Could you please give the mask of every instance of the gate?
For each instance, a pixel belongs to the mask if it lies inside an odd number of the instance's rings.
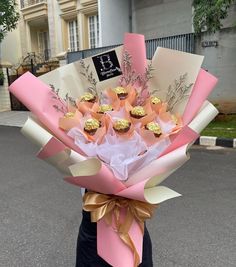
[[[38,54],[34,52],[31,53],[29,53],[19,61],[21,62],[17,64],[10,69],[7,69],[8,82],[9,86],[11,84],[18,78],[25,73],[29,71],[37,77],[46,73],[60,66],[58,60],[47,60],[46,56],[41,54]],[[28,110],[15,96],[10,93],[11,109],[17,111],[26,111]]]

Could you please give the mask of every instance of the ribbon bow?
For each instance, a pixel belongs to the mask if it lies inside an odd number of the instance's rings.
[[[91,212],[91,221],[96,222],[103,218],[105,219],[106,223],[110,226],[114,228],[114,231],[116,231],[123,242],[130,248],[134,255],[134,267],[138,266],[140,262],[140,258],[135,246],[129,234],[129,230],[134,220],[136,220],[140,227],[143,234],[144,234],[144,221],[152,217],[154,210],[157,206],[152,204],[140,201],[117,196],[113,195],[107,195],[94,192],[86,192],[83,198],[84,204],[83,209],[86,211]],[[125,214],[125,216],[121,216],[121,212]]]

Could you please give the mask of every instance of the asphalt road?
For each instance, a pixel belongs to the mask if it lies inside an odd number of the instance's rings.
[[[38,149],[21,135],[18,128],[0,126],[0,255],[0,267],[73,267],[75,262],[75,247],[81,215],[81,198],[79,188],[64,182],[60,173],[34,156]],[[162,204],[151,221],[147,223],[153,243],[153,249],[154,267],[236,267],[236,261],[236,150],[231,149],[210,150],[195,148],[190,151],[191,159],[180,169],[168,178],[165,184],[183,195],[183,197],[168,201]]]

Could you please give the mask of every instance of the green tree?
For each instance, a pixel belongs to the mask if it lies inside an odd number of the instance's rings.
[[[195,33],[199,34],[203,31],[201,30],[206,30],[211,33],[215,32],[221,28],[222,26],[221,21],[226,18],[228,14],[228,10],[231,4],[235,2],[235,0],[193,0],[194,13],[193,16],[193,24]]]
[[[16,28],[19,17],[19,14],[16,9],[16,1],[14,0],[0,0],[0,42],[2,41],[5,36],[7,32],[11,31]]]

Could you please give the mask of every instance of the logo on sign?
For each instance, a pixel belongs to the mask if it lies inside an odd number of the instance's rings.
[[[122,74],[120,67],[119,62],[117,58],[116,52],[114,50],[97,56],[92,57],[93,62],[95,66],[98,77],[100,81],[104,81],[104,80],[112,78],[118,76]]]

